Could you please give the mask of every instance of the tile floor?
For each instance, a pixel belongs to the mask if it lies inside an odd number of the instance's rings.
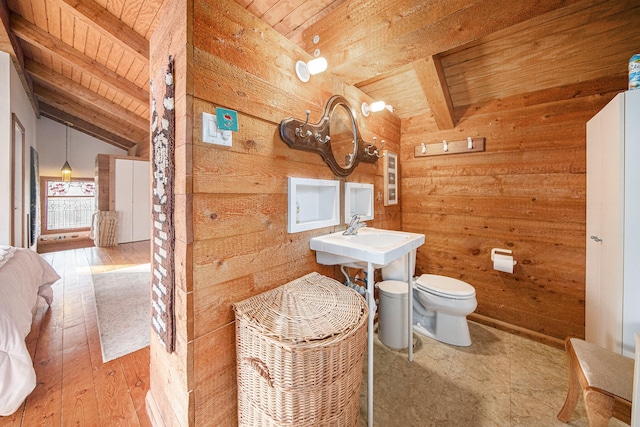
[[[469,321],[472,345],[468,347],[450,346],[414,333],[415,348],[413,364],[407,361],[407,351],[394,351],[383,345],[375,334],[374,365],[374,427],[425,427],[429,426],[506,427],[588,426],[581,400],[574,415],[567,425],[555,419],[564,402],[568,385],[568,365],[564,351],[521,337]],[[360,426],[367,426],[366,401],[366,365],[361,394]],[[618,420],[612,419],[609,426],[626,426]]]

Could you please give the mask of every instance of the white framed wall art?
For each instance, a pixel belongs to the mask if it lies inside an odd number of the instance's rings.
[[[397,154],[386,150],[384,152],[384,205],[386,206],[398,204],[398,169]]]

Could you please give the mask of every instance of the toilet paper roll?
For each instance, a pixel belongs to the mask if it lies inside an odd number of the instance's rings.
[[[513,256],[509,255],[498,254],[494,254],[493,259],[493,266],[494,270],[500,271],[508,273],[513,273],[513,269],[514,265]]]

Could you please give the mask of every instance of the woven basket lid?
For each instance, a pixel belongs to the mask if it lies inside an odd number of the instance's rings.
[[[243,326],[250,326],[264,335],[281,341],[295,344],[320,340],[353,330],[360,322],[361,317],[368,313],[365,300],[355,291],[330,278],[314,272],[279,287],[234,304],[236,319]]]

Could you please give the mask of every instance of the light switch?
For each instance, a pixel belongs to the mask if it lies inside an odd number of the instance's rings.
[[[223,130],[217,129],[216,116],[205,112],[202,112],[202,125],[203,133],[202,138],[203,142],[226,146],[232,146],[232,131]]]

